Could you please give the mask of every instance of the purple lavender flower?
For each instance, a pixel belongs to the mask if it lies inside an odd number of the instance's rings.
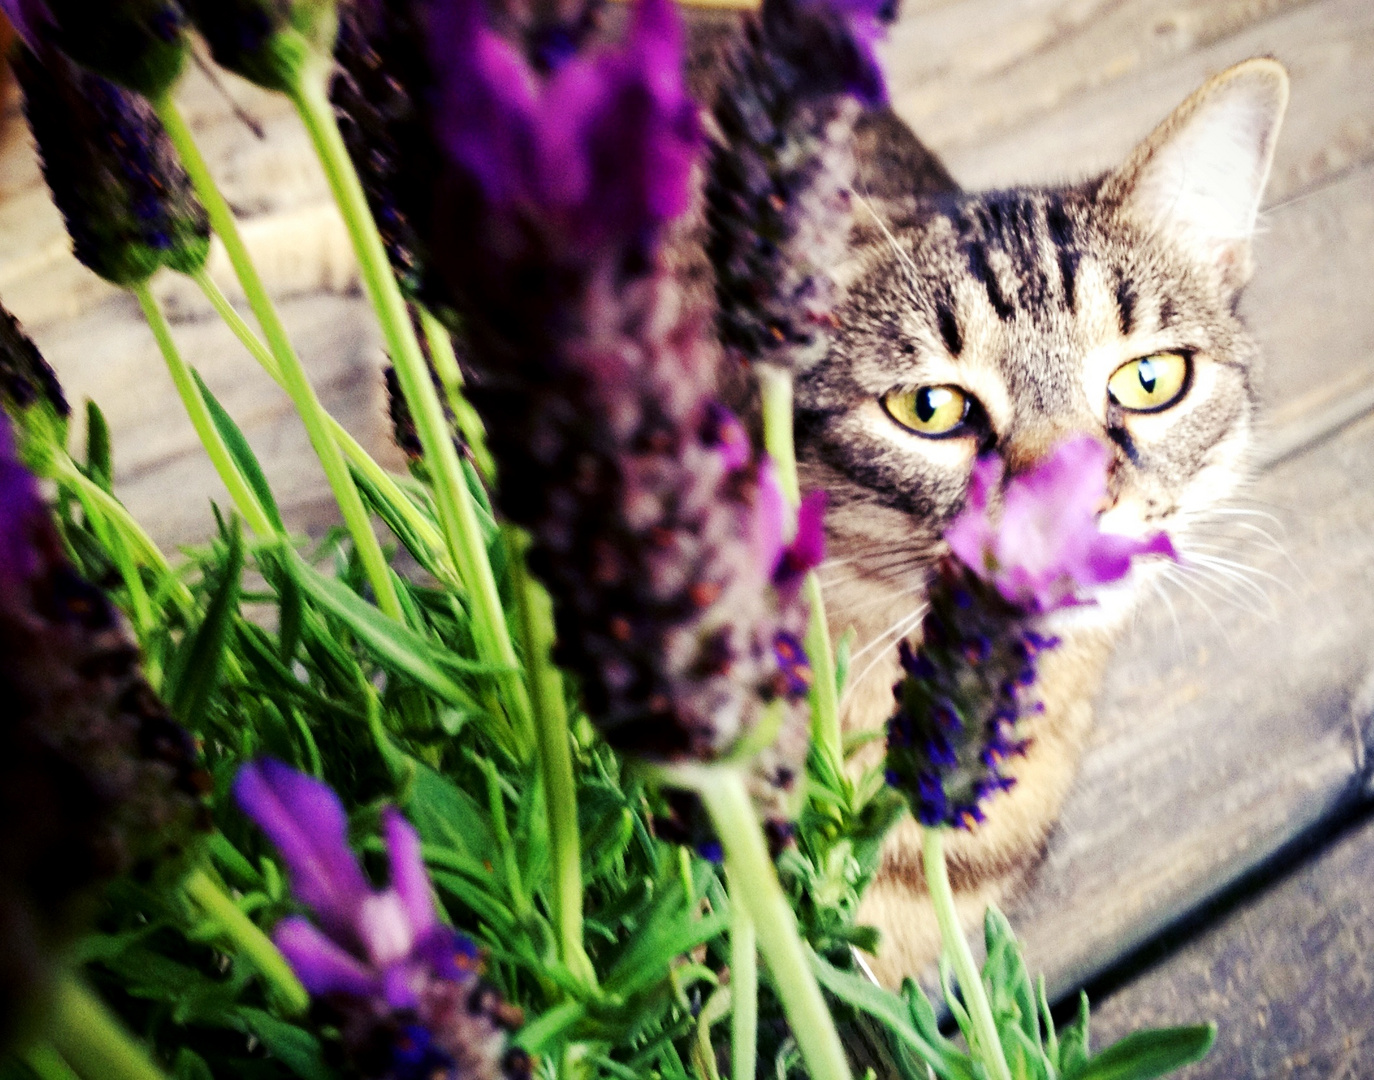
[[[279,923],[273,937],[308,991],[332,1014],[357,1067],[370,1077],[422,1080],[525,1080],[529,1059],[506,1048],[506,1031],[521,1023],[519,1010],[504,1005],[493,989],[480,978],[481,956],[474,943],[440,922],[415,831],[393,807],[383,811],[382,820],[390,864],[390,886],[381,892],[371,889],[347,843],[347,819],[337,796],[327,785],[274,760],[243,766],[235,782],[234,795],[243,811],[265,831],[286,863],[296,897],[311,910],[316,922],[293,916]]]
[[[850,190],[856,173],[852,134],[862,106],[883,104],[887,93],[874,47],[892,13],[876,0],[766,0],[760,13],[747,21],[744,43],[734,54],[713,110],[723,138],[712,149],[707,189],[708,253],[715,271],[721,339],[739,358],[803,369],[825,353],[834,295],[829,272],[845,253],[851,218]]]
[[[8,418],[0,411],[0,977],[0,1041],[37,998],[52,971],[51,952],[79,929],[98,885],[130,869],[147,874],[186,852],[204,823],[203,795],[208,783],[190,736],[173,722],[139,673],[137,652],[107,598],[73,571],[33,478],[18,458]]]
[[[102,277],[120,286],[141,282],[162,266],[189,273],[203,266],[209,251],[209,221],[194,194],[166,135],[147,102],[98,75],[82,69],[56,50],[40,46],[42,53],[24,49],[16,59],[15,70],[24,94],[24,106],[53,199],[65,220],[77,259]]]
[[[920,646],[901,645],[902,679],[894,689],[899,708],[888,725],[888,780],[906,794],[919,821],[926,825],[972,828],[984,819],[983,803],[1016,783],[1005,767],[1028,750],[1041,705],[1036,694],[1038,656],[1060,643],[1038,628],[1043,615],[1063,607],[1092,601],[1083,591],[1121,579],[1129,569],[1131,559],[1141,554],[1175,555],[1166,533],[1139,540],[1100,532],[1098,515],[1106,498],[1107,450],[1086,435],[1062,443],[1031,471],[1010,479],[1001,495],[999,515],[992,507],[1004,473],[1000,457],[988,456],[976,463],[965,508],[945,532],[952,554],[940,563],[930,589],[930,609],[923,622]]]
[[[566,59],[545,78],[536,73],[518,48],[488,28],[483,0],[428,0],[430,60],[438,81],[434,131],[450,161],[475,189],[488,216],[488,240],[509,259],[536,237],[553,258],[585,259],[595,250],[628,242],[651,243],[661,225],[684,212],[690,196],[689,180],[700,142],[696,108],[686,92],[681,69],[682,31],[670,0],[641,0],[635,6],[624,47]]]
[[[30,47],[56,46],[83,66],[136,92],[153,98],[168,91],[182,72],[189,45],[185,34],[186,20],[176,0],[0,0],[0,6]]]
[[[1084,601],[1079,591],[1119,580],[1129,571],[1132,558],[1147,553],[1177,558],[1171,541],[1163,531],[1140,539],[1100,532],[1098,515],[1106,499],[1108,450],[1099,442],[1087,435],[1065,441],[1030,471],[1012,478],[1006,485],[998,515],[992,497],[1002,480],[1003,463],[997,455],[984,456],[975,465],[965,508],[944,534],[954,554],[984,579],[993,582],[1008,601],[1041,613]]]
[[[429,46],[436,89],[434,127],[445,160],[428,247],[467,332],[472,402],[483,417],[501,480],[496,495],[501,511],[532,534],[529,564],[554,598],[558,638],[554,657],[578,676],[589,716],[616,749],[659,761],[727,755],[780,698],[785,718],[776,744],[757,759],[757,794],[769,817],[786,818],[809,743],[804,704],[809,668],[797,645],[807,621],[794,578],[817,550],[812,512],[797,544],[783,544],[785,505],[769,465],[755,457],[740,422],[718,403],[719,359],[706,312],[692,305],[661,251],[668,225],[688,206],[699,126],[681,71],[681,29],[670,0],[639,0],[620,47],[566,58],[545,76],[486,24],[481,0],[427,0]]]

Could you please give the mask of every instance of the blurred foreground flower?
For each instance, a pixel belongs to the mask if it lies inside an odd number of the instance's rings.
[[[139,674],[137,653],[108,598],[71,569],[32,476],[18,460],[8,419],[0,412],[0,702],[0,923],[0,1027],[10,1024],[41,996],[41,987],[51,976],[49,953],[78,926],[95,884],[127,871],[146,873],[185,848],[202,822],[201,798],[208,783],[190,736],[171,719]]]
[[[976,463],[965,508],[945,532],[953,556],[942,560],[930,588],[930,608],[923,621],[921,643],[914,651],[905,641],[900,648],[904,677],[894,689],[899,708],[888,724],[888,780],[905,793],[922,825],[971,828],[984,819],[983,805],[989,797],[1015,785],[1003,766],[1029,748],[1034,718],[1043,708],[1036,695],[1037,657],[1060,642],[1040,627],[1040,617],[1059,608],[1092,603],[1090,590],[1125,577],[1135,556],[1153,554],[1175,557],[1172,544],[1164,532],[1141,540],[1100,532],[1098,516],[1106,499],[1108,452],[1098,441],[1085,436],[1065,441],[1028,473],[1013,477],[995,500],[1004,469],[1000,457],[984,457]]]
[[[853,126],[863,107],[884,103],[887,93],[874,47],[896,10],[891,0],[766,0],[760,12],[746,21],[744,44],[730,58],[730,69],[713,111],[723,137],[712,149],[707,189],[708,251],[715,271],[721,338],[743,360],[769,362],[787,368],[804,367],[824,355],[834,289],[829,274],[847,252],[854,173]]]
[[[347,844],[347,819],[336,794],[325,784],[273,760],[243,766],[233,788],[239,805],[269,836],[288,868],[296,897],[311,910],[316,923],[292,916],[279,923],[273,937],[303,983],[337,1025],[353,1065],[369,1077],[390,1080],[525,1080],[531,1071],[527,1055],[506,1047],[506,1032],[521,1022],[520,1010],[504,1005],[496,991],[480,978],[481,958],[475,944],[439,921],[416,832],[393,807],[382,812],[390,869],[390,887],[380,892],[371,889]]]
[[[124,87],[151,98],[167,92],[181,74],[189,49],[185,16],[176,0],[0,0],[0,7],[32,49],[57,47],[78,63]]]
[[[811,673],[799,642],[807,620],[791,579],[815,558],[818,532],[809,522],[795,547],[784,544],[787,510],[771,466],[754,458],[743,425],[716,400],[719,362],[707,312],[693,308],[661,257],[664,229],[688,207],[699,140],[696,108],[687,95],[681,71],[681,28],[669,0],[640,0],[621,48],[565,60],[544,77],[486,25],[480,0],[434,0],[425,6],[439,111],[432,121],[446,165],[430,247],[469,335],[473,401],[484,418],[501,477],[498,499],[503,513],[533,534],[530,565],[554,597],[558,635],[555,657],[580,677],[589,714],[612,746],[660,761],[720,759],[753,735],[758,740],[759,796],[779,818],[801,772],[808,740],[803,701]]]

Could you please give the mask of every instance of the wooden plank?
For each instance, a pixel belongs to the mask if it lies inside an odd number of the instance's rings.
[[[40,327],[34,337],[58,372],[74,405],[93,397],[105,412],[114,434],[117,492],[158,543],[170,547],[206,538],[213,526],[207,500],[227,498],[197,440],[135,304],[118,295],[79,319]],[[290,527],[318,534],[338,516],[303,428],[284,393],[270,381],[217,317],[178,319],[173,333],[186,359],[198,369],[242,429],[258,455]],[[284,301],[281,314],[325,405],[385,466],[405,468],[390,439],[381,375],[378,336],[369,308],[360,297],[320,296]],[[72,443],[81,445],[79,416]]]
[[[1194,576],[1187,593],[1147,607],[1117,652],[1100,705],[1095,740],[1035,884],[1009,914],[1027,946],[1028,961],[1060,990],[1081,983],[1362,790],[1367,764],[1350,718],[1350,701],[1374,666],[1374,608],[1367,602],[1374,571],[1374,492],[1352,480],[1374,470],[1374,420],[1367,419],[1323,446],[1277,466],[1254,487],[1252,506],[1265,507],[1277,520],[1239,516],[1216,532],[1218,544],[1261,575],[1253,587],[1221,577]],[[1265,528],[1278,539],[1274,546],[1252,527]]]
[[[1223,920],[1094,1008],[1092,1026],[1095,1045],[1103,1045],[1139,1027],[1216,1020],[1219,1030],[1216,1045],[1207,1060],[1179,1075],[1179,1080],[1271,1080],[1292,1077],[1357,1080],[1368,1076],[1374,1052],[1374,891],[1374,823],[1368,822],[1281,882],[1230,911]]]
[[[1286,63],[1293,78],[1293,96],[1270,191],[1271,203],[1294,197],[1374,159],[1374,82],[1367,77],[1374,51],[1374,7],[1363,0],[1135,0],[1131,3],[964,0],[932,11],[913,10],[895,30],[890,48],[894,106],[968,187],[994,187],[1091,175],[1119,161],[1134,143],[1207,76],[1241,59],[1269,53]]]

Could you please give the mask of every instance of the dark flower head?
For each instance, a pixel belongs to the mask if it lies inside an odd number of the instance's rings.
[[[295,88],[308,67],[317,66],[332,55],[337,27],[336,0],[182,0],[183,7],[209,46],[214,59],[221,66],[267,89],[289,92]]]
[[[545,77],[537,73],[520,50],[488,27],[483,0],[428,0],[430,60],[437,81],[435,133],[449,159],[476,191],[497,244],[512,255],[527,240],[521,234],[532,227],[553,254],[585,256],[590,249],[642,247],[652,242],[661,226],[685,211],[690,195],[689,180],[700,142],[696,108],[686,91],[681,62],[682,32],[672,0],[637,0],[623,47],[563,60]]]
[[[203,795],[208,783],[189,735],[172,721],[139,673],[137,651],[105,595],[79,577],[69,564],[34,480],[17,458],[8,420],[0,411],[0,987],[0,1029],[17,1020],[50,975],[49,953],[79,927],[99,884],[123,872],[152,873],[174,856],[183,855],[204,823]]]
[[[952,559],[944,560],[932,584],[927,624],[938,621],[940,634],[926,634],[919,648],[903,642],[899,651],[904,676],[893,689],[899,706],[888,725],[887,778],[908,797],[917,818],[926,826],[972,827],[983,820],[983,804],[996,793],[1010,789],[1016,781],[1005,769],[1029,748],[1028,722],[1037,714],[1034,655],[1026,640],[1044,641],[1030,629],[1030,617]]]
[[[766,0],[759,14],[748,19],[743,43],[729,59],[729,71],[713,108],[722,139],[712,148],[707,189],[708,252],[716,275],[720,334],[725,345],[744,361],[762,361],[802,370],[824,355],[833,318],[834,289],[829,272],[845,256],[852,214],[850,191],[854,182],[853,126],[863,106],[881,103],[887,95],[874,47],[881,34],[884,13],[876,0]]]
[[[974,469],[965,508],[944,534],[954,554],[983,579],[992,582],[1009,602],[1041,613],[1090,600],[1083,591],[1119,580],[1129,571],[1132,559],[1145,553],[1177,558],[1168,534],[1160,532],[1140,539],[1101,532],[1098,516],[1106,499],[1108,449],[1087,435],[1064,441],[1030,471],[1011,478],[1004,487],[999,514],[993,498],[1001,482],[1004,464],[996,454],[980,458]]]
[[[342,805],[329,786],[271,759],[241,768],[233,790],[240,807],[267,833],[287,866],[295,895],[312,913],[316,922],[293,916],[280,922],[273,937],[308,991],[332,1013],[357,1068],[368,1076],[422,1080],[496,1080],[514,1075],[523,1080],[522,1058],[507,1053],[506,1030],[520,1023],[519,1010],[509,1008],[480,976],[483,958],[473,942],[439,921],[416,831],[391,807],[383,811],[383,827],[390,863],[390,886],[383,891],[372,890],[347,843],[347,821]]]
[[[32,49],[53,44],[82,65],[128,89],[152,98],[169,91],[181,74],[189,48],[185,17],[177,0],[0,0],[0,5]]]
[[[20,458],[39,475],[48,475],[52,453],[65,449],[67,424],[70,409],[55,373],[12,315],[0,305],[0,406],[13,420]]]
[[[76,65],[55,50],[45,49],[41,55],[25,48],[14,64],[24,95],[24,106],[53,199],[65,220],[76,257],[98,275],[120,286],[141,282],[162,266],[189,273],[203,266],[209,251],[209,223],[161,126],[145,100]]]

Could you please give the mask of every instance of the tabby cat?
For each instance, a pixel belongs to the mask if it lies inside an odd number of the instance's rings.
[[[1127,535],[1167,529],[1186,558],[1190,528],[1236,489],[1245,474],[1256,410],[1256,348],[1237,315],[1238,300],[1251,271],[1250,241],[1287,97],[1286,71],[1273,60],[1256,58],[1215,76],[1184,102],[1113,172],[1082,184],[981,193],[964,193],[891,113],[872,114],[859,132],[868,220],[858,228],[851,259],[836,273],[845,291],[829,357],[799,378],[796,427],[805,486],[829,491],[829,559],[822,572],[832,632],[858,631],[844,721],[851,731],[880,727],[891,713],[898,639],[918,628],[926,572],[941,550],[940,532],[962,505],[972,464],[979,453],[1001,454],[1009,475],[1028,468],[1065,437],[1087,432],[1114,448],[1104,528]],[[1091,726],[1091,703],[1114,641],[1155,566],[1145,562],[1091,606],[1052,616],[1065,643],[1043,662],[1040,690],[1046,705],[1028,755],[1016,763],[1017,787],[991,802],[986,823],[950,843],[951,877],[966,918],[1008,895],[1036,866],[1069,788]],[[874,969],[888,984],[924,969],[937,955],[937,933],[920,866],[918,828],[909,818],[890,840],[861,916],[884,932]]]

